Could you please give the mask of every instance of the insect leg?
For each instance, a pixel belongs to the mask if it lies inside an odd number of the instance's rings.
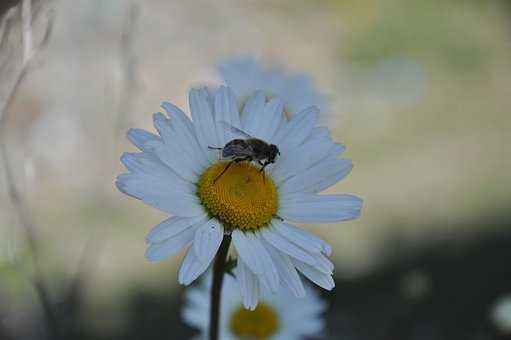
[[[236,160],[232,160],[234,161],[230,161],[222,171],[219,175],[217,175],[213,181],[213,183],[217,183],[216,182],[229,168],[235,161],[238,161]]]
[[[265,174],[264,170],[267,165],[271,164],[271,163],[267,161],[263,163],[262,165],[260,161],[259,162],[262,166],[260,170],[258,171],[262,173],[263,179],[263,183],[265,183]]]
[[[260,170],[258,171],[263,172],[264,172],[265,167],[270,164],[272,163],[267,161],[265,162],[263,163],[265,164],[261,164],[262,166]]]

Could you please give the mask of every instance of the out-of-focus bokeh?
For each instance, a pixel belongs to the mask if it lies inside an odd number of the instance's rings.
[[[151,128],[151,115],[165,99],[188,111],[187,92],[193,85],[221,83],[215,64],[237,56],[252,56],[267,64],[279,63],[292,72],[309,74],[331,103],[322,121],[327,122],[335,139],[347,146],[347,156],[354,161],[354,171],[330,192],[352,192],[366,201],[361,219],[341,224],[307,226],[332,244],[337,287],[323,296],[329,300],[327,339],[499,339],[507,336],[491,321],[492,306],[511,289],[511,212],[511,155],[508,146],[511,135],[511,4],[505,0],[354,0],[314,2],[298,1],[176,1],[156,0],[140,2],[92,0],[54,1],[38,0],[33,3],[34,44],[42,46],[24,69],[21,12],[16,1],[1,2],[1,16],[10,16],[8,24],[0,26],[0,99],[1,143],[5,153],[0,172],[0,339],[38,339],[47,334],[47,324],[58,323],[62,339],[184,339],[194,333],[180,322],[182,290],[175,279],[181,256],[153,265],[144,260],[145,234],[166,215],[118,192],[113,181],[122,170],[119,160],[121,152],[134,149],[124,137],[128,127]],[[32,241],[22,226],[28,223],[32,229]],[[47,308],[53,309],[54,320],[48,320]],[[31,242],[37,247],[34,259]]]

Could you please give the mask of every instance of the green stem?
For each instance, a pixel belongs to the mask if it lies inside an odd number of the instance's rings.
[[[228,251],[231,241],[231,236],[225,234],[215,259],[213,269],[213,278],[211,294],[210,316],[209,339],[212,340],[218,340],[220,311],[221,293]]]

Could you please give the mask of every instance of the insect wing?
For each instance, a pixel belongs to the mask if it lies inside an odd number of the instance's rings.
[[[249,156],[253,154],[253,151],[251,146],[244,142],[245,141],[240,140],[240,142],[235,142],[233,141],[229,143],[223,148],[222,153],[222,157],[225,158],[234,158],[238,157]]]
[[[222,120],[221,124],[226,130],[231,132],[233,134],[233,138],[239,138],[239,137],[247,139],[251,138],[255,138],[249,134],[241,129],[236,127],[235,127],[227,122],[223,121]]]

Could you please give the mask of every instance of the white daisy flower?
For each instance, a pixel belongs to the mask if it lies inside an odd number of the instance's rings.
[[[238,282],[230,275],[226,275],[222,289],[222,296],[219,326],[219,339],[226,340],[244,339],[287,340],[294,340],[321,335],[326,327],[321,315],[326,309],[326,303],[320,299],[319,294],[310,287],[306,285],[307,297],[300,299],[296,299],[288,291],[282,290],[275,295],[263,287],[259,304],[254,311],[245,309],[238,293]],[[185,322],[192,327],[200,331],[199,339],[207,339],[209,327],[210,294],[211,288],[210,280],[202,280],[200,285],[186,291],[186,302],[182,315]]]
[[[257,91],[261,91],[269,99],[277,97],[284,101],[284,111],[291,116],[311,106],[319,108],[322,112],[326,112],[326,104],[323,96],[316,90],[312,81],[308,76],[300,74],[290,74],[282,67],[275,65],[271,67],[266,67],[260,64],[254,58],[238,58],[218,65],[218,70],[227,86],[233,89],[238,98],[244,100]]]
[[[490,316],[493,323],[499,331],[503,334],[511,334],[511,294],[509,294],[499,298],[494,305]]]
[[[328,129],[316,126],[318,109],[311,107],[300,112],[288,120],[283,113],[283,102],[276,98],[268,102],[259,92],[249,97],[240,114],[238,100],[228,87],[221,87],[212,93],[205,89],[191,89],[189,99],[192,121],[177,107],[169,103],[162,104],[169,117],[157,112],[154,116],[154,124],[159,136],[140,129],[130,129],[127,136],[142,152],[125,154],[120,158],[130,172],[118,176],[117,183],[119,190],[173,216],[157,225],[147,236],[148,248],[145,255],[149,261],[161,261],[190,245],[179,270],[178,281],[187,286],[206,270],[215,256],[225,234],[231,234],[234,248],[238,256],[239,279],[245,306],[252,309],[256,307],[262,285],[275,292],[281,285],[286,286],[298,297],[305,296],[305,291],[297,270],[316,284],[330,291],[334,286],[332,275],[334,265],[327,259],[332,250],[327,243],[310,233],[288,222],[307,223],[332,223],[358,217],[362,204],[360,199],[351,195],[319,195],[318,193],[336,183],[350,172],[352,165],[350,160],[337,158],[344,148],[331,140]],[[261,174],[260,166],[247,162],[232,162],[232,166],[220,176],[231,161],[219,159],[219,151],[209,148],[222,146],[236,137],[231,128],[226,130],[226,124],[267,142],[277,145],[282,155]]]

